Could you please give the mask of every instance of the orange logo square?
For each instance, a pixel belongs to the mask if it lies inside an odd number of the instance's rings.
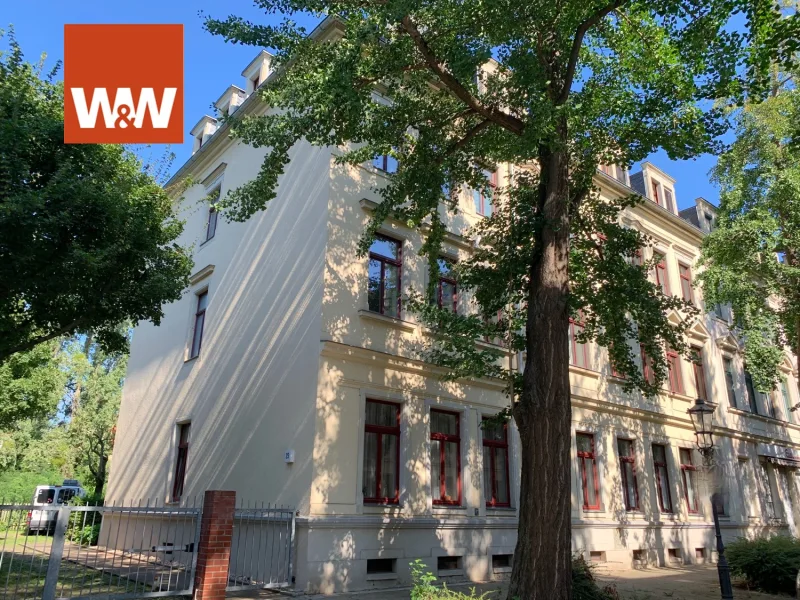
[[[65,143],[109,143],[124,144],[147,143],[182,143],[184,135],[183,118],[183,24],[92,25],[69,25],[65,27],[64,71]]]

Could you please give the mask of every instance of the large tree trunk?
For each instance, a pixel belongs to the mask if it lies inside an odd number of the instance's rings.
[[[513,412],[521,436],[521,481],[518,536],[508,600],[569,600],[571,596],[571,415],[569,377],[568,316],[568,258],[569,248],[568,161],[566,152],[542,150],[539,155],[542,172],[539,203],[544,220],[536,239],[536,248],[530,269],[530,285],[526,326],[527,352],[521,397]]]

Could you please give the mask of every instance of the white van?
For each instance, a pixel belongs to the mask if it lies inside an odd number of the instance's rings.
[[[33,510],[28,512],[27,523],[28,534],[43,531],[47,533],[54,530],[58,514],[57,508],[70,502],[75,496],[84,497],[86,493],[77,480],[65,479],[62,485],[41,485],[36,487],[33,498],[32,505],[53,508],[53,510]]]

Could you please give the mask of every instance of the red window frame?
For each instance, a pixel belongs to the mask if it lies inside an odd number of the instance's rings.
[[[635,511],[639,510],[640,506],[638,490],[638,480],[635,462],[635,440],[624,438],[618,438],[618,449],[624,502],[626,511]],[[632,485],[634,492],[634,504],[631,504],[628,492],[629,485],[627,469],[623,466],[630,463],[633,480]],[[629,452],[626,456],[621,453],[619,442],[630,442]]]
[[[683,299],[690,302],[694,302],[692,287],[692,283],[691,268],[687,265],[679,262],[679,273],[681,281],[681,287]]]
[[[569,331],[571,350],[572,348],[570,364],[576,366],[587,369],[590,368],[588,348],[588,343],[579,344],[576,340],[576,336],[577,330],[583,330],[585,326],[584,322],[581,319],[580,315],[576,318],[570,317],[569,322]],[[582,346],[582,351],[584,364],[580,365],[577,359],[579,350],[579,346]]]
[[[455,277],[443,274],[440,267],[439,277],[437,287],[437,304],[439,308],[443,308],[442,289],[443,284],[450,284],[453,288],[453,299],[452,312],[457,312],[458,287]],[[453,261],[441,258],[439,260],[440,264],[443,262],[447,263],[452,269]]]
[[[376,495],[373,497],[365,494],[363,500],[366,503],[379,504],[395,504],[399,503],[400,480],[400,432],[401,406],[396,403],[387,401],[371,399],[367,399],[366,403],[382,404],[392,406],[396,409],[396,425],[391,427],[365,423],[365,433],[373,433],[377,434],[376,448],[377,453],[376,472]],[[383,456],[383,448],[382,439],[384,435],[393,435],[397,438],[395,495],[393,498],[381,495]],[[366,462],[366,456],[364,456],[364,462]]]
[[[582,451],[578,448],[577,455],[580,460],[580,470],[582,483],[583,501],[583,508],[586,510],[599,510],[601,505],[598,473],[595,449],[595,438],[594,434],[585,432],[576,432],[576,444],[579,437],[589,438],[591,451]],[[589,504],[589,497],[587,489],[586,459],[591,460],[596,504],[593,505]]]
[[[640,350],[642,362],[642,371],[643,377],[648,383],[653,384],[654,382],[654,372],[652,366],[652,359],[647,355],[644,344],[640,344]]]
[[[460,506],[462,501],[461,453],[460,434],[460,414],[457,412],[438,409],[431,409],[430,413],[437,413],[453,415],[456,419],[456,434],[447,434],[431,431],[430,439],[442,442],[447,442],[456,443],[457,469],[457,484],[458,496],[457,500],[446,500],[446,477],[445,444],[441,443],[439,445],[440,460],[439,469],[439,479],[440,489],[438,498],[433,497],[433,504],[438,505],[447,505]]]
[[[486,171],[488,174],[488,184],[492,191],[492,195],[487,203],[487,198],[483,189],[479,190],[473,190],[473,198],[475,202],[475,209],[478,214],[484,216],[491,216],[494,208],[494,191],[497,187],[498,177],[497,171],[489,173]],[[486,209],[487,205],[491,208],[487,211]]]
[[[189,358],[194,358],[198,356],[201,351],[205,320],[206,308],[201,307],[204,298],[208,299],[208,291],[205,291],[197,295],[197,306],[195,316],[195,321],[192,333],[192,343]],[[199,328],[199,335],[198,332],[198,326]]]
[[[669,388],[670,392],[678,394],[683,394],[683,387],[681,369],[681,362],[679,354],[674,349],[669,349],[666,354],[668,367],[668,374]]]
[[[188,461],[189,437],[191,423],[183,423],[178,425],[178,442],[172,492],[172,502],[179,502],[183,494],[185,483],[186,469]]]
[[[697,397],[708,401],[708,398],[705,371],[701,349],[694,347],[692,350],[692,361]]]
[[[661,205],[658,188],[658,182],[651,180],[651,184],[653,196],[653,200],[657,205]]]
[[[670,488],[669,475],[667,461],[667,447],[662,444],[653,444],[652,448],[654,469],[656,474],[657,492],[659,508],[662,513],[673,513],[674,511]],[[657,461],[655,448],[662,448],[664,455],[664,461]],[[669,506],[665,507],[663,503],[663,490],[666,489]],[[662,478],[662,468],[663,470],[663,481]]]
[[[684,496],[687,504],[687,509],[690,514],[697,514],[699,511],[699,507],[697,495],[697,483],[694,478],[694,473],[697,469],[693,463],[692,450],[687,448],[680,448],[679,451],[684,492]],[[689,488],[687,478],[692,478],[692,487],[693,493],[691,498],[689,494]],[[688,459],[684,459],[688,456]]]
[[[661,256],[660,262],[656,263],[655,269],[656,283],[662,290],[665,295],[670,295],[670,288],[666,265],[666,255],[656,252],[655,257]]]
[[[396,313],[396,318],[400,318],[401,312],[401,293],[400,293],[402,281],[402,244],[399,240],[383,235],[378,234],[374,238],[395,244],[397,251],[397,259],[380,254],[370,250],[368,259],[377,261],[381,264],[380,279],[379,308],[377,311],[370,307],[370,311],[385,315],[385,272],[387,263],[397,267],[397,279],[396,283],[398,294]]]
[[[506,496],[509,501],[502,503],[497,501],[497,485],[495,451],[490,452],[490,472],[492,495],[491,499],[486,498],[486,505],[490,507],[510,507],[511,503],[509,468],[508,424],[504,422],[503,429],[503,435],[504,439],[502,441],[489,439],[483,436],[483,446],[492,448],[492,450],[499,448],[505,452]],[[484,417],[484,422],[489,418]]]

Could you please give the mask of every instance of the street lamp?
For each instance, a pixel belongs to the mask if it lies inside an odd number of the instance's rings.
[[[701,398],[697,398],[694,405],[687,411],[690,416],[695,433],[697,446],[704,460],[704,464],[709,467],[713,465],[714,449],[712,418],[716,405],[708,402]],[[721,535],[718,508],[721,497],[719,493],[715,491],[711,498],[712,512],[714,521],[718,558],[718,575],[720,584],[722,600],[733,600],[733,593],[730,576],[730,570],[724,552],[724,546]]]

